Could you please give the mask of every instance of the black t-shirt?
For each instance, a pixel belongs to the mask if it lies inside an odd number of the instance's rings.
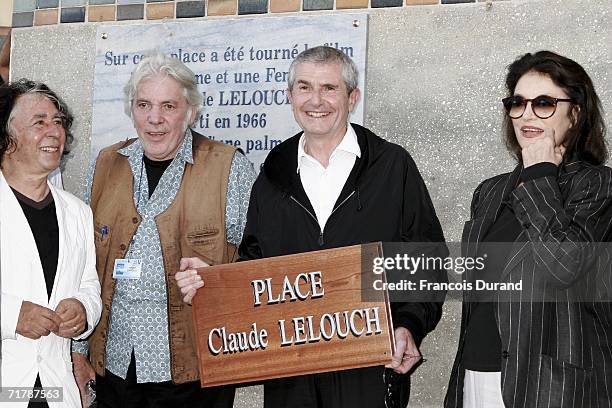
[[[27,220],[35,240],[43,271],[48,297],[50,297],[52,291],[57,268],[59,248],[59,231],[55,205],[51,191],[40,203],[32,200],[13,189],[13,191],[19,202]]]
[[[462,356],[462,362],[465,368],[475,371],[492,372],[501,371],[501,350],[502,346],[497,323],[495,319],[495,306],[494,299],[491,293],[486,293],[476,302],[471,303],[471,312],[467,325]],[[513,243],[521,232],[521,226],[513,211],[510,202],[504,202],[497,218],[483,239],[478,251],[480,257],[485,250],[491,256],[487,257],[486,269],[476,278],[485,280],[489,282],[498,282],[507,260],[509,246],[503,246],[498,243]],[[524,169],[521,175],[521,181],[526,182],[536,178],[557,175],[557,166],[552,163],[540,163]]]
[[[464,367],[473,371],[494,372],[501,371],[501,341],[495,317],[495,305],[492,293],[477,292],[478,301],[471,303],[471,313],[468,321],[462,358]],[[475,279],[482,279],[488,282],[498,282],[507,260],[508,251],[504,251],[505,246],[498,244],[504,242],[513,242],[521,232],[521,227],[509,204],[504,203],[498,217],[482,241],[479,247],[478,256],[487,253],[486,269],[478,274]]]
[[[164,172],[168,167],[171,163],[173,159],[166,160],[162,161],[155,161],[143,156],[143,160],[146,168],[147,176],[149,191],[149,198],[151,197],[162,176]]]
[[[57,268],[59,248],[59,231],[55,204],[52,195],[50,191],[44,199],[39,202],[33,200],[12,189],[21,206],[29,225],[36,243],[39,257],[42,265],[48,298],[50,298],[52,291]],[[46,400],[42,401],[34,402],[30,400],[27,408],[41,407],[39,408],[48,407]],[[43,388],[38,374],[35,381],[34,388]]]

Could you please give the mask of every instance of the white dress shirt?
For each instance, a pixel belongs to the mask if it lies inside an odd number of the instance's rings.
[[[333,211],[334,206],[353,167],[357,157],[361,157],[361,152],[354,129],[349,124],[342,140],[332,153],[327,168],[313,157],[305,152],[304,147],[305,140],[304,135],[301,136],[298,147],[297,171],[305,191],[312,205],[321,230],[324,231],[325,224]]]

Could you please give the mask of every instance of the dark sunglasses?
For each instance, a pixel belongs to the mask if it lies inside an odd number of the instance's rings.
[[[531,99],[525,98],[519,95],[516,95],[501,99],[507,114],[513,119],[517,119],[523,116],[526,109],[527,103],[531,102],[532,110],[537,117],[541,119],[547,119],[554,115],[558,102],[573,102],[573,99],[566,99],[556,98],[546,95],[541,95]]]

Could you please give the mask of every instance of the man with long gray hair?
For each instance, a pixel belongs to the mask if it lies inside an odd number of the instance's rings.
[[[263,258],[378,241],[395,242],[435,242],[444,240],[442,230],[426,188],[415,164],[405,149],[382,139],[366,128],[348,122],[348,117],[359,99],[358,71],[353,61],[340,51],[330,47],[320,46],[303,51],[291,64],[288,79],[288,90],[294,116],[303,131],[277,146],[269,153],[252,191],[244,236],[239,252],[241,260]],[[313,408],[378,408],[405,407],[408,401],[409,381],[408,372],[420,362],[421,356],[418,347],[427,333],[435,327],[441,316],[441,301],[392,304],[396,352],[390,365],[300,376],[268,381],[264,387],[264,408],[304,407]],[[175,275],[182,292],[189,299],[198,288],[193,282],[193,272],[186,271]],[[195,260],[190,260],[190,268],[202,266]]]
[[[93,209],[98,273],[102,286],[103,311],[100,323],[87,343],[74,345],[75,375],[81,389],[95,375],[98,402],[100,407],[232,407],[234,395],[233,387],[201,389],[190,307],[186,306],[174,281],[174,273],[183,267],[180,258],[198,255],[212,265],[234,261],[243,232],[250,191],[255,175],[251,163],[231,146],[209,140],[188,128],[196,119],[202,100],[193,72],[178,60],[156,52],[141,61],[125,87],[125,112],[132,120],[138,137],[103,149],[92,166],[87,181],[86,200]]]

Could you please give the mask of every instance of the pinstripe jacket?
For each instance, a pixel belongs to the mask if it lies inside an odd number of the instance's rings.
[[[610,303],[590,301],[576,302],[577,288],[607,288],[609,294],[612,282],[609,257],[596,258],[592,243],[609,240],[612,234],[612,169],[602,166],[595,167],[579,160],[561,166],[557,177],[547,176],[528,181],[517,187],[522,167],[518,166],[513,172],[500,175],[482,182],[474,193],[471,210],[471,219],[464,225],[462,251],[465,256],[475,256],[478,244],[494,222],[504,202],[509,202],[521,226],[521,232],[511,247],[507,263],[501,275],[501,282],[522,282],[522,291],[498,291],[496,306],[496,320],[502,344],[501,377],[503,399],[506,407],[559,407],[612,408],[612,308]],[[470,304],[464,300],[459,345],[445,401],[445,408],[462,407],[464,374],[461,360],[467,323],[470,316]],[[469,273],[465,279],[475,279]]]

